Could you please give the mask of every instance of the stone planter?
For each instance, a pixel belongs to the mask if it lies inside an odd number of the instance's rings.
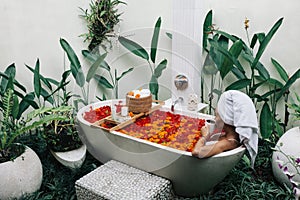
[[[1,174],[0,183],[0,200],[13,199],[17,199],[23,196],[23,195],[32,193],[36,191],[40,188],[42,182],[43,174],[42,165],[40,159],[34,151],[27,146],[24,153],[18,157],[14,161],[10,161],[0,164],[0,176]]]
[[[277,146],[281,144],[282,144],[281,149],[286,155],[292,156],[295,158],[299,158],[300,156],[300,127],[294,127],[286,132],[278,141],[276,145]],[[284,183],[288,185],[288,186],[292,186],[289,180],[285,174],[283,173],[283,169],[280,169],[277,161],[278,159],[282,161],[284,162],[282,163],[287,163],[287,159],[281,152],[275,151],[273,152],[272,161],[272,165],[273,173],[277,181],[283,184]],[[296,171],[295,167],[289,164],[287,165],[289,173],[296,173]],[[295,181],[300,182],[300,175],[298,174],[292,179]],[[299,172],[300,168],[298,165],[298,170]]]
[[[63,152],[57,152],[50,150],[50,151],[55,158],[63,165],[71,169],[76,169],[81,167],[86,157],[86,146],[84,145],[79,148],[74,150]]]

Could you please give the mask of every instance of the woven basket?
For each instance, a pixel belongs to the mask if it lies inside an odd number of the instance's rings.
[[[152,105],[152,96],[150,93],[150,96],[138,98],[132,97],[127,95],[126,98],[126,105],[128,106],[128,110],[129,112],[138,113],[147,112],[151,109]]]

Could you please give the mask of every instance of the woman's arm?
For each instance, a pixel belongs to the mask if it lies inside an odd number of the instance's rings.
[[[199,140],[196,145],[193,151],[192,150],[192,155],[197,157],[202,158],[210,157],[214,155],[218,154],[224,151],[233,149],[237,147],[238,145],[235,141],[229,140],[225,139],[223,139],[211,145],[207,145],[203,144],[199,138]]]

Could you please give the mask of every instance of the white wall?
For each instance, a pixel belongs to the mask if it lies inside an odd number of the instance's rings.
[[[25,68],[24,63],[33,66],[38,57],[40,60],[42,73],[55,78],[59,78],[64,66],[63,52],[59,44],[59,38],[63,36],[72,46],[78,55],[87,45],[79,35],[87,31],[84,22],[79,16],[80,12],[79,7],[88,8],[89,1],[85,0],[13,0],[2,0],[0,8],[0,47],[1,51],[0,70],[2,71],[10,64],[14,62],[17,66],[17,75],[20,81],[30,88],[32,84],[32,77],[30,72]],[[245,17],[250,18],[250,35],[260,31],[267,32],[280,17],[285,17],[282,25],[268,47],[262,59],[266,66],[271,66],[269,57],[274,57],[286,68],[290,75],[299,68],[300,60],[300,41],[298,37],[300,30],[299,22],[300,16],[300,2],[296,0],[285,1],[281,0],[254,0],[250,1],[240,0],[228,0],[220,2],[219,0],[203,0],[203,10],[213,9],[214,15],[214,23],[223,30],[237,35],[245,39],[244,24]],[[129,38],[137,41],[145,47],[149,47],[152,34],[152,29],[157,18],[161,15],[163,32],[172,30],[173,19],[172,14],[172,0],[127,0],[127,5],[120,8],[123,12],[120,31],[122,35],[135,34]],[[137,59],[132,55],[124,55],[122,48],[115,48],[116,51],[109,56],[113,66],[122,69],[138,64],[141,68],[136,68],[130,77],[124,78],[120,90],[120,97],[132,88],[148,82],[149,71],[142,61]],[[170,56],[171,42],[166,36],[162,34],[159,45],[160,49],[158,60],[166,58],[171,61]],[[171,80],[170,69],[167,69],[160,80],[164,88],[170,88]],[[169,95],[168,90],[162,90],[161,99],[165,98]]]

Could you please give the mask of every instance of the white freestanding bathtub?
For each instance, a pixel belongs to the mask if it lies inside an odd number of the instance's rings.
[[[172,182],[174,191],[177,195],[189,197],[207,193],[216,185],[224,179],[224,178],[239,161],[244,154],[245,148],[241,147],[225,152],[219,154],[209,158],[201,159],[192,156],[190,152],[175,149],[140,139],[115,131],[109,132],[103,129],[93,126],[82,117],[84,113],[92,108],[97,108],[106,105],[110,105],[120,100],[107,100],[86,106],[79,110],[77,115],[78,123],[78,128],[80,136],[84,144],[86,144],[88,151],[97,159],[101,162],[105,163],[110,160],[116,160],[168,179]],[[212,116],[195,113],[194,116],[182,111],[174,111],[184,115],[188,115],[192,117],[205,118],[212,118]],[[169,109],[164,107],[161,109]]]

